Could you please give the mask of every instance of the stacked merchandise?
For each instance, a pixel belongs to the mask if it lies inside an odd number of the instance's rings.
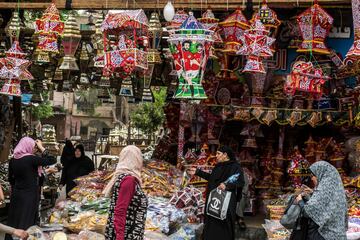
[[[159,162],[150,162],[145,165],[142,175],[143,188],[147,195],[149,203],[145,229],[145,239],[195,239],[195,235],[200,231],[202,225],[199,223],[202,218],[204,205],[204,201],[202,192],[194,188],[188,188],[180,189],[183,173],[174,167],[168,164]],[[113,172],[109,170],[104,171],[96,171],[86,176],[81,177],[75,180],[77,186],[69,193],[70,199],[58,203],[50,214],[48,227],[52,237],[55,231],[50,231],[54,226],[66,230],[68,239],[74,236],[79,236],[86,233],[99,234],[103,236],[107,221],[110,200],[103,197],[102,192],[107,183],[112,178]]]

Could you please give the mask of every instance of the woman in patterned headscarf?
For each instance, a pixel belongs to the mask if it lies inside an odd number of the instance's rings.
[[[303,210],[303,217],[299,220],[302,222],[300,231],[295,231],[290,239],[319,240],[346,240],[347,220],[347,203],[344,188],[340,176],[335,167],[324,161],[320,161],[311,165],[310,169],[312,173],[312,180],[315,186],[314,192],[308,201],[304,202],[301,194],[295,199]]]
[[[105,196],[111,197],[111,201],[108,220],[105,234],[107,240],[142,240],[144,236],[144,232],[147,207],[147,198],[141,188],[141,172],[143,165],[143,157],[140,149],[135,146],[127,146],[121,151],[118,164],[113,177],[105,188],[103,192]]]

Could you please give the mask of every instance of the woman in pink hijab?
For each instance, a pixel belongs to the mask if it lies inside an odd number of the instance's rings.
[[[38,213],[40,197],[39,189],[40,191],[39,181],[42,174],[42,167],[57,163],[55,157],[49,155],[45,148],[43,146],[41,141],[39,140],[34,141],[32,138],[24,137],[18,143],[14,150],[14,156],[9,163],[9,181],[11,185],[11,190],[10,205],[8,217],[8,225],[15,228],[26,229],[36,224],[38,217]],[[6,235],[6,240],[10,240],[13,238],[9,235]],[[42,155],[40,157],[34,154],[38,152]]]
[[[141,188],[141,171],[143,167],[143,157],[140,149],[135,146],[127,146],[121,151],[118,164],[113,177],[103,192],[105,196],[111,196],[111,201],[108,220],[105,235],[106,240],[126,240],[143,239],[148,202],[147,198]]]

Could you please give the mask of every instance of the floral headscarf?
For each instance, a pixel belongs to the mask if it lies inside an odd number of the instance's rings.
[[[310,166],[310,170],[317,178],[318,184],[313,194],[310,199],[305,205],[305,212],[319,227],[319,234],[326,240],[346,240],[347,222],[347,204],[345,192],[342,181],[338,172],[332,165],[324,161],[319,161]]]

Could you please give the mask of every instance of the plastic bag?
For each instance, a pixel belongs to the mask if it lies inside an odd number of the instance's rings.
[[[29,236],[28,240],[47,240],[47,239],[44,234],[40,227],[37,226],[33,226],[27,229],[27,234],[28,232]]]
[[[105,240],[105,236],[101,234],[94,232],[86,230],[82,231],[81,231],[78,236],[78,240]]]
[[[165,240],[169,240],[169,238],[164,234],[159,232],[149,231],[145,231],[144,238],[144,240],[160,240],[158,239]]]
[[[348,230],[346,234],[347,235],[347,239],[350,240],[356,240],[360,239],[360,225],[355,223],[349,223],[348,228]]]

